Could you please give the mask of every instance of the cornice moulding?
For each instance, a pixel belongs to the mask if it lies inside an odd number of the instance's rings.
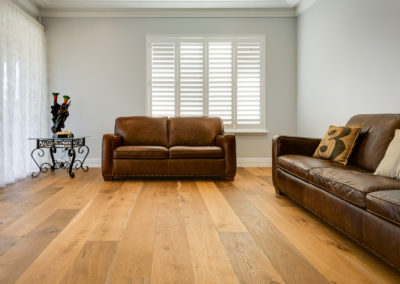
[[[314,4],[318,1],[316,0],[300,0],[296,6],[296,17],[304,12]]]
[[[226,18],[230,17],[241,18],[285,17],[296,17],[313,5],[318,0],[277,0],[273,1],[257,0],[242,0],[238,1],[216,0],[178,1],[180,0],[164,1],[157,0],[151,1],[127,0],[109,1],[93,1],[77,0],[73,1],[61,0],[12,0],[18,3],[35,16],[42,17],[139,17],[148,18],[152,17],[173,18],[188,18],[192,17],[209,18],[214,18],[219,17]]]
[[[36,1],[41,7],[50,9],[59,8],[67,9],[70,8],[88,8],[92,9],[99,8],[126,8],[149,9],[173,9],[177,8],[181,9],[185,8],[190,9],[204,8],[209,9],[217,8],[222,9],[263,8],[290,8],[296,6],[286,2],[291,0],[266,1],[264,0],[198,0],[183,1],[175,0],[162,1],[148,0],[145,1],[141,0],[102,0],[98,1],[84,0],[29,0],[32,1]]]
[[[27,11],[32,15],[38,17],[40,13],[40,11],[39,7],[30,0],[11,0],[21,8],[21,7]]]
[[[161,18],[192,18],[190,17],[199,18],[214,18],[218,17],[225,18],[253,18],[276,17],[296,17],[296,9],[292,8],[274,8],[252,9],[144,9],[128,8],[126,9],[43,9],[39,15],[43,17],[125,17],[148,18],[154,17]]]

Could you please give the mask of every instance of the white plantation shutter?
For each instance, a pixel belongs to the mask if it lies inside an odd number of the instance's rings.
[[[210,116],[214,116],[221,117],[226,125],[232,125],[232,112],[233,114],[232,105],[233,107],[232,98],[232,93],[233,89],[232,84],[233,79],[232,76],[232,42],[209,42],[208,49],[208,100],[209,106],[208,110]]]
[[[204,59],[203,42],[180,42],[179,65],[179,101],[180,99],[179,108],[179,112],[181,116],[202,116],[204,113],[204,68],[203,63]]]
[[[156,116],[175,116],[175,72],[176,66],[175,53],[175,43],[152,43],[151,46],[151,115]]]
[[[239,42],[237,44],[236,57],[237,69],[237,119],[237,124],[260,125],[261,123],[261,42]]]
[[[149,49],[148,64],[149,68],[148,103],[149,113],[154,116],[200,116],[204,115],[222,117],[226,128],[231,131],[265,131],[265,101],[264,82],[265,78],[264,41],[263,36],[241,37],[156,37],[149,37]]]

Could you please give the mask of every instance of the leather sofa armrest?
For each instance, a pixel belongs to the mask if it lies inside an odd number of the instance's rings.
[[[114,149],[121,145],[122,139],[122,137],[118,135],[110,134],[105,134],[103,135],[102,146],[102,173],[104,180],[112,180],[113,172],[113,153]]]
[[[277,157],[282,155],[293,154],[303,155],[308,156],[312,156],[315,151],[320,143],[321,139],[315,138],[310,138],[290,136],[282,136],[276,135],[273,140],[273,155]]]
[[[221,134],[216,137],[216,145],[224,149],[225,165],[225,179],[229,180],[233,180],[236,174],[236,142],[235,135],[230,133],[223,133],[225,134]]]
[[[321,139],[315,138],[310,138],[290,136],[278,136],[280,135],[274,137],[273,141],[272,152],[272,172],[273,184],[275,188],[276,193],[279,194],[279,189],[277,185],[277,169],[276,162],[278,157],[284,155],[293,154],[309,156],[312,156],[315,151],[320,143]]]

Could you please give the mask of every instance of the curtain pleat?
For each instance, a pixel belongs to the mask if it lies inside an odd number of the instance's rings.
[[[47,136],[49,134],[48,127],[48,105],[46,65],[45,40],[43,27],[9,0],[0,0],[0,121],[0,186],[3,186],[25,176],[35,170],[30,153],[35,144],[27,139],[33,137]]]

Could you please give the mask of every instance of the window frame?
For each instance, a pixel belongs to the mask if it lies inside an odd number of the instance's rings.
[[[176,56],[175,61],[176,67],[175,74],[175,116],[179,108],[179,63],[179,43],[185,39],[190,42],[202,42],[204,46],[203,65],[204,74],[203,75],[204,92],[203,94],[204,116],[208,116],[209,83],[208,66],[208,47],[210,41],[230,41],[232,45],[232,124],[228,125],[224,123],[225,131],[240,134],[268,134],[266,116],[266,40],[265,35],[261,34],[237,35],[184,35],[180,34],[164,35],[146,35],[146,115],[152,116],[152,53],[151,51],[152,43],[175,43],[175,52]],[[237,65],[236,61],[237,57],[237,42],[247,42],[255,41],[260,42],[260,124],[238,124],[237,121]]]

